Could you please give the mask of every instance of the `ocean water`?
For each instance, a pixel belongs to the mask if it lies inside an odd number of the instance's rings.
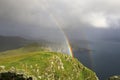
[[[100,80],[105,80],[109,77],[115,75],[120,75],[120,42],[110,42],[100,41],[98,42],[93,42],[89,44],[91,51],[91,53],[87,51],[82,52],[78,51],[72,51],[74,52],[74,56],[81,62],[86,66],[95,71]]]

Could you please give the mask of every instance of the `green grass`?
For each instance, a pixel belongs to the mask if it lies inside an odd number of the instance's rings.
[[[78,60],[67,55],[55,52],[50,52],[49,50],[45,49],[41,49],[37,47],[31,48],[33,47],[28,48],[24,47],[25,48],[15,49],[17,50],[12,50],[0,53],[0,66],[5,66],[5,70],[10,71],[8,70],[13,70],[19,73],[22,73],[27,75],[30,76],[37,78],[39,80],[71,80],[97,80],[95,73],[81,64]],[[2,72],[2,69],[1,70]]]

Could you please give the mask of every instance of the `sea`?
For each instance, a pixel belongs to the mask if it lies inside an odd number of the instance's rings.
[[[74,55],[74,57],[75,57],[84,65],[96,72],[97,75],[100,80],[105,80],[111,76],[116,75],[120,75],[120,42],[108,41],[110,42],[106,41],[94,41],[88,44],[89,46],[90,51],[82,51],[82,52],[79,50],[75,50],[73,51]],[[79,45],[81,45],[80,43]],[[87,46],[86,48],[88,48]]]

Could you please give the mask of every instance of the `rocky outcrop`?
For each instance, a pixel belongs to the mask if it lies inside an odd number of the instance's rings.
[[[108,79],[109,80],[120,80],[120,76],[113,76]]]

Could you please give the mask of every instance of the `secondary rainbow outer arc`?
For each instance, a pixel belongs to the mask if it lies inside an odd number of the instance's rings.
[[[93,58],[91,54],[93,53],[91,49],[90,46],[91,45],[88,45],[88,49],[91,50],[90,52],[89,50],[89,55],[88,53],[91,64],[91,68],[94,69],[94,62]]]
[[[86,47],[88,48],[86,49],[90,50],[88,53],[88,57],[90,61],[91,64],[90,65],[93,70],[94,68],[94,61],[91,54],[93,53],[90,45],[89,46],[89,42],[86,43],[88,43]],[[83,33],[83,37],[87,40],[86,33],[82,32]]]
[[[48,10],[45,6],[41,5],[44,10],[45,11],[46,11],[55,23],[61,32],[63,36],[68,47],[68,50],[71,57],[75,57],[73,55],[72,49],[70,45],[69,41],[66,35],[65,34],[65,33],[62,28],[63,24],[62,26],[57,19],[52,13],[53,12],[48,11]],[[47,5],[49,6],[48,3]],[[43,0],[45,1],[47,0]]]

